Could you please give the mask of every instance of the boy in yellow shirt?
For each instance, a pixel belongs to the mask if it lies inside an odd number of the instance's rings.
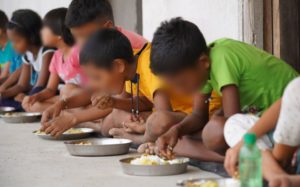
[[[136,143],[153,142],[173,125],[181,121],[192,109],[192,96],[186,99],[178,100],[180,97],[170,90],[164,87],[158,78],[150,71],[150,54],[151,48],[150,44],[145,45],[135,56],[128,40],[123,34],[116,30],[110,29],[104,29],[91,36],[83,47],[80,54],[80,63],[89,80],[89,87],[95,90],[99,90],[103,93],[93,96],[91,103],[101,109],[113,108],[113,112],[104,119],[101,126],[101,132],[105,135],[110,135],[116,137],[128,138],[132,140]],[[203,148],[198,150],[191,156],[196,157],[200,155],[206,157],[205,159],[216,160],[221,160],[220,156]],[[127,123],[131,118],[135,118],[132,123]],[[182,150],[181,155],[185,155],[185,150]],[[151,112],[153,108],[156,112]],[[117,97],[114,95],[122,95]],[[104,95],[103,91],[107,92]]]

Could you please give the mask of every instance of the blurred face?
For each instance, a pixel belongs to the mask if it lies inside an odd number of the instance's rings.
[[[45,46],[52,47],[56,47],[57,43],[61,40],[61,36],[55,35],[49,27],[45,26],[44,26],[41,31],[41,35],[43,44]]]
[[[104,92],[110,94],[121,94],[123,90],[125,84],[124,67],[118,67],[119,65],[114,65],[111,69],[99,68],[92,64],[86,64],[88,65],[83,65],[81,66],[84,72],[88,79],[88,86],[91,90],[95,92],[98,91]]]
[[[194,93],[198,91],[206,82],[208,79],[210,63],[208,57],[206,56],[203,58],[201,57],[198,62],[195,68],[187,68],[175,74],[169,75],[171,74],[159,75],[159,76],[166,84],[180,93],[189,95]]]
[[[71,32],[75,39],[77,44],[81,47],[85,42],[88,38],[90,36],[95,32],[103,28],[109,28],[113,27],[113,25],[111,21],[102,22],[98,22],[94,21],[96,22],[90,22],[80,26],[71,28]]]
[[[12,42],[13,47],[17,53],[23,54],[24,53],[28,50],[29,46],[27,39],[23,36],[21,36],[21,35],[17,33],[13,30],[8,29],[7,32],[9,40]]]

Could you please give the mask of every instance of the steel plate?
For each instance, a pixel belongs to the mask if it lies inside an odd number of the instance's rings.
[[[82,142],[82,140],[72,141],[65,142],[67,149],[71,155],[76,156],[107,156],[118,155],[127,154],[129,151],[130,145],[132,142],[131,140],[125,139],[101,138],[103,139],[97,139],[83,140],[85,141],[89,141],[93,145],[88,145],[76,144]]]
[[[73,140],[86,138],[90,136],[94,131],[93,129],[87,128],[77,128],[75,129],[79,129],[83,132],[78,133],[70,134],[65,133],[60,136],[61,137],[56,138],[51,136],[52,135],[46,134],[39,134],[35,133],[38,131],[33,131],[34,134],[39,137],[43,139],[52,140]]]
[[[189,160],[188,158],[176,158],[179,159],[184,159],[183,163],[174,164],[160,165],[134,165],[130,164],[131,160],[132,160],[138,157],[131,157],[129,158],[121,159],[120,162],[124,173],[129,175],[144,176],[161,176],[174,175],[181,174],[186,172]]]
[[[238,180],[231,178],[226,178],[208,179],[202,179],[198,178],[196,179],[192,179],[179,181],[177,182],[177,186],[192,187],[196,187],[200,186],[200,184],[205,182],[212,181],[216,182],[218,185],[218,187],[240,187],[240,182]]]
[[[0,107],[0,114],[11,113],[15,111],[16,109],[13,107],[6,106],[8,107],[2,106],[4,107]]]
[[[2,115],[1,116],[4,121],[8,123],[28,123],[39,122],[42,114],[41,113],[21,112],[15,112],[11,113]]]

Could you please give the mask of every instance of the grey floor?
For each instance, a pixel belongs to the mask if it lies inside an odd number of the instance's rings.
[[[145,187],[152,186],[162,187],[176,186],[176,182],[180,180],[199,177],[204,178],[211,178],[220,177],[212,173],[190,166],[187,173],[181,175],[158,177],[144,177],[130,176],[123,174],[118,161],[122,158],[128,157],[129,155],[116,156],[110,157],[74,157],[69,155],[64,145],[61,141],[52,141],[40,139],[31,132],[39,128],[39,123],[27,124],[7,124],[0,119],[0,187],[72,187],[91,187],[95,186],[102,187],[138,187],[142,186]],[[131,152],[131,155],[137,153]]]

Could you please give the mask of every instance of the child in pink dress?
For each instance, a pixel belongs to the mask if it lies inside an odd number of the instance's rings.
[[[28,112],[42,112],[61,97],[61,98],[68,97],[72,94],[77,93],[77,91],[81,90],[80,88],[84,83],[85,78],[80,68],[79,61],[79,51],[78,47],[74,46],[74,40],[69,29],[65,26],[64,22],[67,10],[66,8],[58,8],[52,10],[47,13],[44,19],[44,25],[42,31],[42,35],[43,45],[49,46],[57,48],[53,56],[49,67],[50,75],[47,86],[44,90],[38,93],[25,97],[22,103],[22,107]],[[60,96],[57,96],[58,87],[62,81],[65,85],[60,91]]]

